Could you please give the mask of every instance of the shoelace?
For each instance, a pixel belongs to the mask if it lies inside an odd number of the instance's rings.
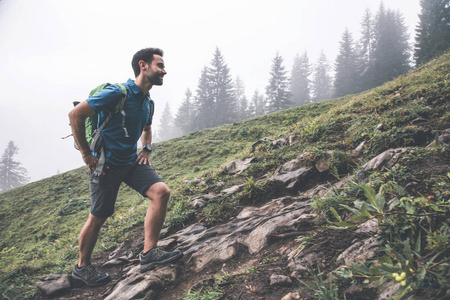
[[[155,248],[156,253],[155,255],[156,257],[160,257],[165,256],[167,252],[159,248]]]
[[[94,267],[91,265],[87,266],[86,267],[87,274],[89,278],[98,277],[102,276],[103,274]]]

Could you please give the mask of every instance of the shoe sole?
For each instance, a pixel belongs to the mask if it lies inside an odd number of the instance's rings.
[[[162,265],[170,263],[179,261],[183,256],[183,255],[182,251],[181,253],[177,255],[162,261],[154,262],[143,265],[141,263],[140,268],[140,273],[155,269],[157,267],[160,265]]]
[[[111,282],[111,277],[108,277],[104,279],[104,280],[97,283],[90,283],[84,279],[80,277],[76,274],[72,272],[72,278],[74,278],[76,280],[81,281],[85,284],[91,287],[95,287],[104,285],[110,282]]]

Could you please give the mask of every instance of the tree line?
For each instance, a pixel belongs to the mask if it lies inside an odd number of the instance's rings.
[[[216,48],[209,66],[203,67],[195,92],[188,88],[185,93],[183,100],[174,116],[168,103],[163,111],[158,130],[155,134],[155,141],[165,140],[195,131],[222,125],[291,107],[361,92],[380,85],[410,71],[444,52],[450,45],[450,9],[449,0],[420,0],[421,10],[417,27],[414,46],[409,44],[409,34],[401,12],[386,8],[382,2],[375,14],[368,9],[364,12],[361,22],[360,39],[355,41],[351,32],[347,28],[342,34],[339,44],[339,51],[333,65],[328,59],[323,51],[319,54],[317,61],[311,65],[307,51],[295,57],[292,68],[288,70],[281,55],[277,53],[272,61],[269,79],[264,92],[255,90],[250,100],[246,98],[244,82],[237,76],[233,81],[229,69],[219,48]]]

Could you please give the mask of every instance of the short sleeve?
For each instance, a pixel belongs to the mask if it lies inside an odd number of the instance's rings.
[[[121,100],[122,92],[120,87],[116,85],[110,85],[96,94],[87,99],[88,103],[95,112],[98,113],[102,111],[109,111],[113,112],[117,104]]]

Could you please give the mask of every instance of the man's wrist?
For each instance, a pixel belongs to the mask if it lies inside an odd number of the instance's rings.
[[[143,146],[143,150],[148,152],[152,152],[152,148],[150,144],[147,144]]]

